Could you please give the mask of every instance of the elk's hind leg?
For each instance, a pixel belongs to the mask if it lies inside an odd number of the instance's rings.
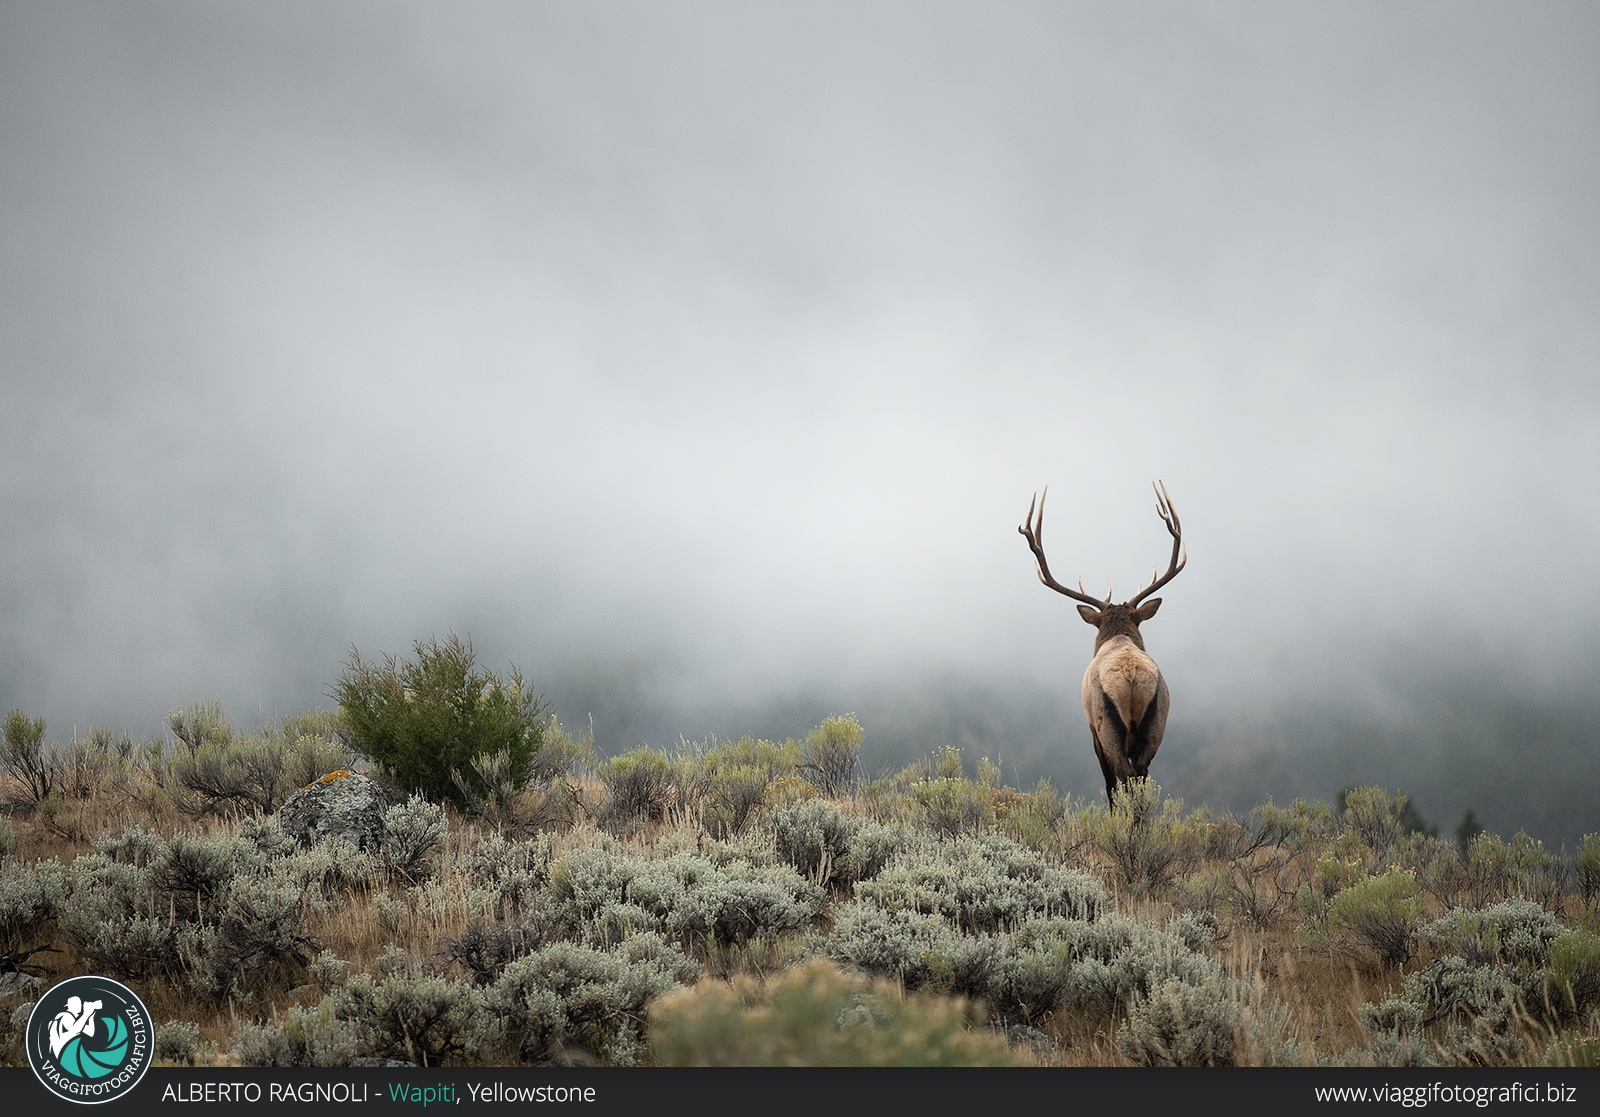
[[[1156,694],[1141,715],[1139,723],[1130,731],[1127,742],[1127,752],[1135,774],[1141,777],[1147,777],[1150,766],[1162,742],[1170,700],[1164,680],[1158,677]]]
[[[1100,718],[1091,727],[1096,749],[1108,786],[1108,801],[1112,801],[1115,788],[1132,777],[1135,773],[1130,757],[1131,736],[1110,696],[1101,691]]]
[[[1091,731],[1095,753],[1100,764],[1107,788],[1108,803],[1114,801],[1114,792],[1117,785],[1117,778],[1114,768],[1108,760],[1100,741],[1099,735],[1094,726],[1091,726]]]

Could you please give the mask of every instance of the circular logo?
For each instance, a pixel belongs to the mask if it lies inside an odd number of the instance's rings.
[[[62,980],[37,1000],[29,1016],[25,1036],[27,1059],[37,1077],[53,1094],[75,1103],[97,1104],[118,1098],[136,1086],[148,1069],[153,1055],[153,1031],[147,1007],[131,989],[109,978],[87,975]]]

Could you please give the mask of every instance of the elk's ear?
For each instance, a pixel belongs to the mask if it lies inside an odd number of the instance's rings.
[[[1162,598],[1153,598],[1142,605],[1132,614],[1135,624],[1141,624],[1154,616],[1157,612],[1162,602]]]
[[[1082,618],[1085,622],[1098,628],[1102,619],[1102,614],[1098,611],[1087,605],[1081,604],[1077,606],[1077,610]]]

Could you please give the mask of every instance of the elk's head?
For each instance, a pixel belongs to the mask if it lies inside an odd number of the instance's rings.
[[[1077,591],[1058,583],[1049,572],[1042,539],[1045,500],[1048,490],[1037,501],[1037,516],[1034,501],[1030,506],[1025,524],[1018,529],[1026,538],[1036,559],[1038,576],[1043,584],[1080,602],[1077,609],[1084,621],[1097,628],[1096,649],[1115,636],[1126,636],[1143,651],[1144,645],[1139,629],[1140,624],[1154,616],[1161,605],[1161,598],[1144,599],[1171,580],[1187,563],[1186,549],[1180,562],[1181,525],[1163,485],[1153,485],[1157,498],[1157,511],[1173,539],[1168,572],[1158,577],[1153,574],[1152,583],[1124,603],[1112,603],[1109,587],[1106,599],[1093,598],[1084,591],[1080,580]]]

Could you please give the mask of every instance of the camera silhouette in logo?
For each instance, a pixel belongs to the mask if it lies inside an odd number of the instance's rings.
[[[29,1062],[40,1082],[53,1093],[70,1101],[93,1104],[109,1101],[125,1093],[139,1082],[151,1063],[153,1034],[147,1008],[132,990],[109,978],[89,975],[68,979],[56,985],[36,1002],[27,1025],[26,1045]]]

